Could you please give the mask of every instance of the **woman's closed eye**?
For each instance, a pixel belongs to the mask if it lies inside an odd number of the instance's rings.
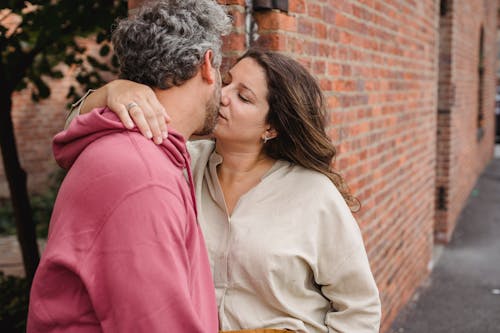
[[[250,95],[254,93],[244,84],[240,82],[236,84],[235,85],[231,90],[234,88],[234,89],[237,94],[238,99],[245,103],[253,103],[253,99]],[[222,75],[221,82],[223,87],[227,87],[229,85],[233,83],[233,78],[231,72],[227,72]]]
[[[243,95],[240,92],[238,95],[239,99],[243,101],[245,103],[251,103],[251,100],[247,98]]]

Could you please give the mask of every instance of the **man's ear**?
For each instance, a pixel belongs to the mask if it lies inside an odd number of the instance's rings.
[[[212,50],[208,50],[205,54],[204,56],[204,60],[202,64],[200,69],[202,78],[210,84],[214,83],[216,80],[216,74],[215,76],[216,71],[214,67],[212,66],[212,62],[214,55]]]

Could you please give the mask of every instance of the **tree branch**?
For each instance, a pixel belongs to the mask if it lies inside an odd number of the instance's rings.
[[[31,66],[36,55],[41,52],[42,48],[34,49],[28,53],[24,54],[23,55],[22,59],[19,63],[14,70],[10,81],[7,85],[7,88],[12,92],[24,77],[25,77],[27,69]]]

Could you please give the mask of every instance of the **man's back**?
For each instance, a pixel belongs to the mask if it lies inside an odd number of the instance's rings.
[[[69,129],[55,137],[55,153],[59,163],[71,168],[60,189],[51,222],[48,243],[34,281],[28,324],[28,332],[48,331],[95,332],[104,331],[133,332],[217,332],[216,307],[210,270],[202,236],[196,221],[195,202],[189,179],[189,162],[183,138],[172,132],[167,141],[158,147],[137,133],[125,131],[110,112],[101,110],[79,118]]]

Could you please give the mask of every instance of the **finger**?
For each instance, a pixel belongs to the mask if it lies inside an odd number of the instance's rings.
[[[152,108],[150,104],[145,104],[142,108],[144,115],[145,119],[148,123],[150,129],[152,133],[154,142],[157,144],[161,144],[163,140],[163,134],[160,123],[162,121],[158,121],[157,116],[155,112]]]
[[[131,129],[135,126],[126,108],[126,106],[120,103],[111,103],[108,106],[112,111],[116,113],[120,120],[124,125],[126,128]]]
[[[158,114],[157,112],[156,117],[161,135],[165,140],[168,136],[168,131],[166,119],[165,120],[164,114]]]
[[[162,104],[157,100],[156,96],[153,96],[155,97],[149,100],[152,109],[154,110],[159,127],[163,138],[167,138],[168,136],[168,130],[167,125],[171,120]]]
[[[138,128],[142,135],[149,139],[151,139],[153,136],[151,129],[146,119],[142,110],[141,106],[136,106],[132,108],[131,108],[128,113],[129,113],[132,119]]]

